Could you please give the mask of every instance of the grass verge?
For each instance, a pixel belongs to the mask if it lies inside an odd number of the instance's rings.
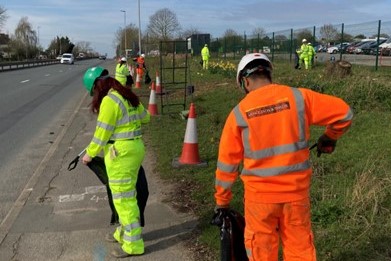
[[[312,71],[294,70],[292,65],[275,62],[274,81],[295,87],[302,86],[338,96],[344,99],[352,106],[355,116],[351,130],[338,142],[335,154],[318,157],[313,153],[311,159],[314,171],[311,192],[313,227],[318,260],[353,261],[359,260],[374,261],[382,261],[391,260],[391,180],[390,176],[391,164],[390,158],[391,154],[390,124],[391,120],[391,85],[389,81],[389,68],[374,72],[371,68],[354,66],[352,75],[344,78],[334,77],[326,74],[323,65],[315,66]],[[172,196],[172,203],[181,210],[194,212],[199,217],[199,229],[196,234],[196,238],[191,244],[202,260],[218,260],[219,242],[218,228],[209,224],[214,204],[214,177],[220,135],[226,118],[231,109],[239,102],[243,95],[235,84],[235,79],[228,74],[202,71],[196,59],[191,61],[191,82],[195,87],[195,94],[187,99],[187,107],[190,102],[195,103],[197,115],[196,121],[197,125],[199,152],[201,159],[208,162],[208,166],[204,168],[186,167],[178,169],[171,167],[172,160],[181,154],[187,122],[180,117],[179,113],[158,115],[153,118],[151,123],[145,129],[145,134],[151,142],[149,149],[153,150],[157,159],[156,169],[162,177],[176,186],[175,192]],[[234,199],[231,206],[242,212],[242,186],[239,180],[234,187]],[[323,132],[322,128],[314,127],[312,131],[312,144]],[[149,100],[142,101],[147,106]],[[135,90],[141,94],[144,90]],[[155,65],[151,62],[151,69]]]

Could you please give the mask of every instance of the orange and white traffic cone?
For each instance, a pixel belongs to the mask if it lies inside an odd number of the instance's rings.
[[[141,88],[141,81],[140,76],[137,72],[136,74],[136,80],[135,87],[137,88]]]
[[[185,134],[184,143],[181,156],[179,159],[174,159],[172,163],[173,167],[178,167],[186,165],[193,165],[201,167],[207,166],[207,163],[200,160],[198,148],[198,142],[196,122],[196,118],[195,105],[191,103],[188,117],[187,121],[187,125]]]
[[[148,110],[149,111],[151,115],[158,115],[158,111],[156,101],[156,95],[155,84],[153,81],[152,83],[150,95],[149,101]]]
[[[163,93],[160,80],[159,73],[160,72],[156,71],[156,92],[157,94],[161,94]]]

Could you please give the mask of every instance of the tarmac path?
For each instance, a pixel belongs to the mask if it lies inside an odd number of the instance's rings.
[[[36,169],[32,170],[33,174],[29,181],[5,218],[0,225],[0,261],[16,260],[21,261],[41,261],[62,260],[66,261],[105,260],[117,260],[110,256],[110,252],[117,244],[106,242],[104,238],[106,234],[113,231],[114,227],[109,224],[111,212],[108,205],[106,193],[103,186],[92,172],[80,162],[72,172],[67,170],[68,165],[75,157],[89,142],[95,129],[96,117],[91,114],[87,108],[90,98],[85,95],[81,100],[79,105],[72,111],[67,112],[68,118],[64,121],[63,128],[57,135],[45,156]],[[159,173],[154,171],[154,156],[148,148],[148,140],[146,146],[147,153],[143,165],[149,185],[149,198],[146,209],[145,216],[146,224],[143,231],[146,249],[144,255],[126,258],[121,260],[194,261],[193,253],[184,245],[184,240],[193,230],[197,223],[196,219],[193,215],[176,212],[167,201],[171,186],[159,178]]]

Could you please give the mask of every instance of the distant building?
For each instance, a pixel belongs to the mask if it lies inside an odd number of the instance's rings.
[[[193,34],[187,38],[188,50],[192,53],[190,54],[200,55],[201,50],[204,46],[206,44],[210,45],[210,34]]]

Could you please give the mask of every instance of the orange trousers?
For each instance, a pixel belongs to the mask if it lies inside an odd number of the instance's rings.
[[[310,202],[308,198],[299,201],[284,203],[276,203],[272,204],[262,203],[245,202],[245,219],[246,223],[245,232],[245,245],[249,261],[278,261],[278,256],[279,243],[281,239],[284,261],[316,261],[316,253],[313,241],[313,235],[311,227],[310,208]]]

